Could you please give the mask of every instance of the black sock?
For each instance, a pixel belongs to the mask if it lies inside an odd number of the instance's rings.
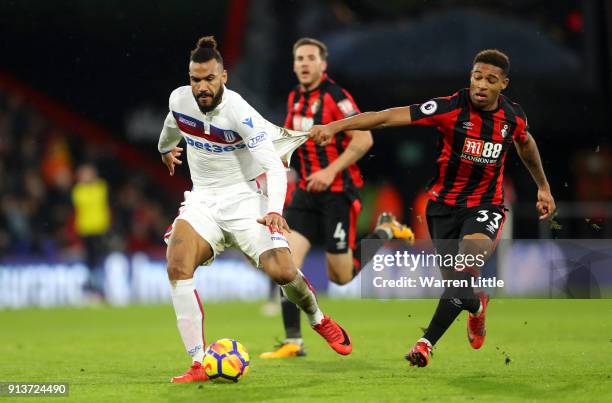
[[[451,299],[441,298],[435,312],[429,325],[423,336],[426,339],[430,342],[433,347],[436,343],[446,331],[462,311],[462,309],[453,303]]]
[[[466,287],[446,288],[439,302],[438,306],[426,331],[423,337],[427,339],[433,346],[452,324],[462,310],[466,310],[472,313],[476,313],[480,307],[480,301],[476,296],[472,287]],[[470,281],[470,273],[453,271],[450,276],[450,279],[465,280]]]
[[[388,235],[386,231],[382,230],[376,230],[376,231],[365,236],[361,240],[357,242],[355,249],[353,251],[353,277],[357,276],[363,266],[367,265],[373,258],[376,253],[384,244],[384,242],[388,240]],[[365,254],[362,250],[362,240],[368,240],[369,245]],[[363,252],[365,256],[361,256]]]
[[[300,309],[286,297],[280,288],[281,296],[281,305],[283,320],[286,336],[286,338],[302,338],[301,331],[301,318]]]
[[[466,298],[461,298],[461,301],[464,309],[473,314],[476,314],[480,308],[480,299],[474,295],[474,297]],[[473,294],[473,289],[472,292]]]
[[[462,287],[458,289],[458,294],[461,308],[473,314],[477,312],[480,307],[480,302],[479,298],[475,295],[473,287],[470,286],[466,287]],[[472,275],[465,271],[455,272],[453,278],[467,281],[469,285],[471,282]]]
[[[473,287],[470,286],[473,275],[468,272],[467,270],[459,271],[452,269],[443,269],[442,275],[445,280],[459,280],[463,282],[467,282],[468,286],[455,288],[453,292],[449,294],[450,290],[445,290],[446,298],[455,298],[455,302],[462,308],[473,314],[474,314],[480,309],[480,299],[475,293]]]

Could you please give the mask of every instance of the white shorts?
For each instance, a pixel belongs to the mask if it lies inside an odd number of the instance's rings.
[[[249,257],[255,266],[259,268],[259,259],[261,254],[268,250],[276,248],[289,248],[288,241],[282,233],[276,232],[272,233],[268,227],[258,223],[257,219],[265,215],[268,203],[267,198],[259,189],[258,183],[254,180],[249,182],[236,184],[220,189],[193,190],[185,192],[185,201],[181,203],[179,214],[174,221],[181,219],[187,221],[199,235],[211,245],[213,252],[213,257],[202,264],[210,265],[216,256],[222,252],[227,247],[236,247]],[[164,239],[167,244],[174,224],[166,232]]]

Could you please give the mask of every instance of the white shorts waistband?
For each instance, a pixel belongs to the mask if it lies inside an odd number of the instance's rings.
[[[248,192],[256,192],[260,189],[259,185],[255,179],[247,182],[241,182],[233,184],[228,185],[223,187],[215,187],[195,186],[190,193],[195,194],[205,197],[209,196],[210,197],[220,198],[230,197],[239,193]]]

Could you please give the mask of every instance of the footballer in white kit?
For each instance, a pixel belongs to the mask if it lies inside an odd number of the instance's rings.
[[[269,213],[282,214],[286,190],[286,170],[281,160],[288,162],[292,152],[307,140],[307,132],[291,132],[273,125],[261,117],[239,94],[224,87],[221,101],[214,110],[204,114],[199,108],[189,85],[175,89],[170,96],[169,109],[159,141],[159,151],[163,154],[171,151],[183,137],[187,145],[187,154],[193,185],[192,191],[186,192],[177,219],[185,219],[206,240],[211,244],[214,254],[213,258],[203,264],[209,264],[226,247],[237,246],[258,266],[261,252],[278,247],[289,247],[282,232],[272,232],[255,220]],[[268,185],[268,197],[264,196],[259,188],[255,178],[265,172]],[[169,239],[171,228],[164,238]]]
[[[265,120],[238,94],[226,88],[227,74],[213,37],[201,37],[190,56],[189,71],[190,86],[179,87],[170,94],[169,110],[157,145],[163,161],[172,176],[184,150],[177,145],[184,138],[187,144],[187,155],[194,189],[186,193],[176,219],[165,237],[167,241],[167,269],[178,328],[186,350],[192,361],[191,367],[182,375],[172,378],[171,382],[198,382],[208,380],[202,361],[206,350],[203,307],[193,279],[194,272],[201,264],[208,264],[227,247],[236,246],[281,287],[286,297],[305,312],[314,330],[322,336],[337,353],[346,355],[352,352],[352,343],[346,331],[320,310],[313,287],[295,266],[283,231],[290,231],[282,215],[287,183],[286,170],[281,160],[288,162],[291,153],[307,139],[307,134],[276,127]],[[262,173],[266,174],[268,196],[262,195],[255,178]]]

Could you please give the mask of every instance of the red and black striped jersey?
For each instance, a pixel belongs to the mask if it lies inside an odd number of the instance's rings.
[[[437,160],[437,171],[429,186],[429,195],[432,200],[459,207],[474,207],[486,204],[503,204],[503,180],[504,164],[507,152],[513,141],[525,142],[528,128],[526,116],[521,106],[500,94],[498,109],[490,111],[483,111],[476,108],[471,103],[468,89],[462,89],[451,96],[436,98],[424,103],[410,106],[412,124],[435,126],[442,136],[438,143]]]
[[[287,104],[287,114],[284,127],[295,130],[308,131],[314,125],[325,124],[357,114],[359,110],[352,97],[348,92],[325,75],[324,75],[320,85],[311,91],[303,91],[299,85],[289,93]],[[345,149],[352,138],[343,132],[337,133],[327,146],[319,146],[311,138],[298,148],[296,163],[296,168],[299,174],[299,187],[306,190],[306,179],[309,175],[326,167],[337,158]],[[340,192],[363,187],[363,181],[357,164],[353,164],[338,174],[328,189],[333,192]]]

